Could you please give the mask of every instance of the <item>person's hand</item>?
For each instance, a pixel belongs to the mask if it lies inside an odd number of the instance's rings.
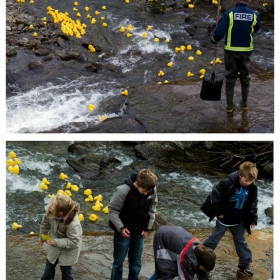
[[[224,217],[224,215],[221,215],[217,217],[220,219],[223,219]]]
[[[252,224],[251,226],[252,230],[256,225]]]
[[[141,235],[142,235],[143,238],[146,238],[148,236],[148,232],[146,231],[142,231]]]
[[[130,232],[127,228],[123,228],[121,231],[121,234],[125,237],[130,237]]]
[[[44,242],[43,240],[39,239],[38,242],[39,245],[42,246]]]
[[[55,245],[55,241],[53,240],[52,240],[48,242],[50,245],[54,246]]]

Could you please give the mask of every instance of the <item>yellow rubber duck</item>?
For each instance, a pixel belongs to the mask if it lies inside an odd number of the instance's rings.
[[[264,8],[266,6],[268,6],[268,3],[263,3]]]
[[[8,155],[10,158],[15,158],[16,157],[16,153],[14,151],[10,151]]]
[[[39,186],[40,189],[44,190],[48,190],[48,186],[42,182],[41,182]]]
[[[74,12],[78,11],[78,9],[74,7],[73,10]]]
[[[127,27],[128,30],[131,31],[133,30],[133,28],[132,24],[129,24]]]
[[[83,9],[85,9],[85,11],[89,11],[89,7],[87,6]]]
[[[99,15],[100,13],[100,12],[96,10],[94,13],[96,14],[94,15]]]
[[[188,4],[188,8],[191,8],[189,9],[194,8],[194,4]]]
[[[179,47],[175,47],[175,52],[177,53],[181,51],[181,48]]]
[[[196,53],[196,55],[200,56],[201,54],[202,56],[202,52],[199,50],[197,50]]]
[[[167,65],[168,67],[172,67],[173,65],[173,63],[172,62],[168,62]]]
[[[72,194],[70,190],[66,190],[65,189],[64,194],[70,197],[72,196]]]
[[[128,96],[128,90],[127,89],[123,91],[122,90],[121,95]]]
[[[28,234],[33,235],[34,235],[34,232],[32,231]]]
[[[163,82],[158,82],[159,85],[163,84],[161,83]]]
[[[203,79],[204,77],[204,75],[200,75],[200,79]]]
[[[103,22],[102,25],[103,27],[107,27],[107,23]]]
[[[17,158],[14,158],[14,162],[16,165],[20,165],[21,164],[21,160]]]
[[[216,63],[219,64],[217,63],[221,64],[223,62],[219,59],[221,58],[216,58]]]
[[[109,212],[108,206],[105,207],[101,210],[106,214],[110,213]]]
[[[18,165],[14,165],[13,168],[12,173],[16,174],[17,175],[18,175],[20,170]]]
[[[91,15],[89,14],[87,14],[87,18],[90,19],[91,17]]]
[[[103,198],[101,194],[100,194],[96,196],[95,195],[94,200],[101,202],[102,200],[103,202]]]
[[[57,194],[63,194],[64,195],[65,194],[63,190],[59,190],[58,189]]]
[[[84,195],[88,195],[87,196],[92,194],[92,193],[91,189],[88,189],[84,190]]]
[[[68,176],[66,174],[62,173],[60,173],[59,178],[59,179],[64,180],[68,178]]]
[[[191,45],[187,45],[187,50],[192,50],[192,46]]]
[[[76,0],[74,3],[74,6],[78,6],[78,2]]]
[[[83,214],[79,214],[78,217],[78,218],[80,222],[83,221],[84,221],[84,215]]]
[[[13,166],[15,164],[14,160],[10,158],[11,159],[6,160],[6,164],[9,166]]]
[[[85,201],[90,202],[92,202],[94,200],[91,194],[89,195],[88,196],[85,200]]]
[[[38,35],[37,32],[34,32],[32,36],[35,37],[39,36]]]
[[[124,33],[126,29],[124,26],[121,26],[120,30],[118,30],[122,33]]]
[[[96,52],[96,49],[91,45],[89,45],[88,48],[92,53]],[[93,109],[94,111],[95,107],[93,104],[89,104],[88,107],[88,109],[92,111]]]
[[[50,182],[46,179],[48,178],[43,178],[41,182],[47,185],[50,185]]]
[[[48,194],[49,199],[50,198],[53,198],[57,195],[53,194]]]
[[[170,39],[166,38],[165,42],[167,43],[170,42]]]
[[[105,17],[103,16],[99,18],[102,20],[105,20]]]
[[[89,220],[94,221],[96,221],[98,218],[99,217],[94,214],[92,214],[89,216]]]
[[[92,17],[91,24],[95,24],[96,23],[96,19],[94,18],[93,19]]]
[[[81,17],[81,13],[80,15],[79,11],[76,15],[77,17]]]
[[[107,115],[103,115],[102,116],[101,115],[99,119],[101,120],[99,121],[103,121],[109,117]]]
[[[154,42],[159,42],[159,38],[156,37],[154,40]]]
[[[80,188],[76,185],[71,185],[71,191],[78,191],[79,189]]]
[[[34,0],[30,0],[30,4],[34,4]]]
[[[11,165],[9,166],[7,167],[9,168],[7,168],[9,172],[11,172],[12,174],[13,170],[13,166]]]
[[[147,33],[145,32],[143,32],[142,35],[143,38],[146,38],[147,37]]]
[[[181,47],[180,45],[180,50],[183,51],[187,48],[183,45]]]
[[[29,28],[32,29],[35,27],[31,24],[30,26],[29,24]]]
[[[170,82],[168,80],[164,80],[165,85],[166,84]]]
[[[19,230],[17,229],[22,228],[22,225],[17,224],[19,223],[14,222],[12,224],[12,228],[15,230]]]
[[[152,26],[150,25],[148,25],[147,28],[147,30],[152,30]]]
[[[101,206],[99,205],[94,205],[92,208],[92,210],[96,211],[100,211],[101,210]]]
[[[132,34],[131,33],[127,33],[126,36],[128,38],[132,37]]]
[[[88,110],[91,111],[92,111],[96,108],[95,107],[93,104],[89,104],[88,106]]]
[[[201,69],[199,72],[200,74],[205,75],[206,71],[205,69]]]
[[[158,76],[164,76],[164,73],[161,69],[158,73]]]
[[[212,4],[218,4],[218,1],[216,0],[212,0]]]
[[[188,59],[189,61],[193,61],[194,59],[194,57],[193,56],[189,56]]]
[[[191,77],[195,75],[192,73],[192,72],[188,71],[187,76],[187,77]]]
[[[186,0],[187,3],[188,1],[188,3],[192,1],[193,0]]]
[[[102,10],[106,10],[106,6],[102,6],[101,8]]]
[[[128,5],[130,2],[130,0],[125,0],[125,1]]]

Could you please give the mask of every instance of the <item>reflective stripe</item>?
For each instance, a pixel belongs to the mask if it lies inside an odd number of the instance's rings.
[[[169,250],[167,249],[158,249],[157,252],[157,258],[162,259],[174,261],[177,261],[176,255]]]
[[[252,51],[253,49],[253,39],[252,35],[254,31],[254,27],[257,23],[257,17],[255,13],[254,14],[254,18],[251,25],[250,40],[250,46],[248,47],[234,47],[230,44],[232,44],[232,31],[234,23],[234,16],[233,12],[230,12],[229,15],[229,25],[227,35],[227,40],[225,45],[224,48],[226,50],[241,52]]]
[[[194,238],[189,241],[183,250],[181,254],[180,261],[180,266],[182,269],[182,264],[186,253],[189,248],[193,242],[194,243],[196,241],[200,242],[199,241],[199,239],[198,239],[194,237]],[[184,274],[184,278],[187,279],[185,275]],[[183,269],[182,270],[183,272]]]

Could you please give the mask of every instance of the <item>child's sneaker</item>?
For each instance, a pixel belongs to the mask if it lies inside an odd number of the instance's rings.
[[[248,266],[238,265],[238,267],[240,270],[242,272],[247,275],[252,276],[253,274],[253,273],[249,267]]]

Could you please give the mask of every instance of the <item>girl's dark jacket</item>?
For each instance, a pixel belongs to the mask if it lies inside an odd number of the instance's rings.
[[[211,192],[207,197],[204,203],[202,204],[201,209],[209,218],[209,222],[216,217],[224,214],[224,210],[230,198],[235,192],[236,188],[239,183],[239,170],[230,174],[227,178],[222,180],[215,186],[213,188]],[[251,234],[250,225],[257,225],[258,217],[257,213],[258,209],[257,207],[258,201],[258,195],[257,186],[253,183],[247,187],[249,190],[247,200],[244,206],[244,216],[243,221],[245,228],[249,234]]]
[[[123,185],[118,186],[110,201],[108,208],[109,208],[109,224],[110,228],[116,231],[121,232],[122,228],[127,228],[131,234],[135,234],[142,233],[143,229],[145,231],[150,231],[155,220],[156,207],[158,200],[157,198],[156,187],[150,192],[146,195],[140,194],[134,183],[136,180],[136,176],[134,173],[130,178],[126,179]]]
[[[156,232],[154,236],[154,252],[156,272],[156,279],[166,280],[170,280],[177,276],[179,280],[194,280],[196,274],[200,280],[209,280],[210,273],[199,269],[199,265],[194,251],[197,245],[202,243],[190,233],[181,227],[179,226],[167,226],[163,225]]]

